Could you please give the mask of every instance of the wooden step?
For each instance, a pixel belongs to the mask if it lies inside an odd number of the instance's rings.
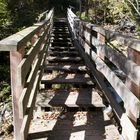
[[[55,26],[60,26],[67,25],[67,22],[66,21],[60,22],[58,21],[57,23],[56,21],[52,24]]]
[[[61,111],[57,112],[54,111],[40,112],[35,113],[35,117],[33,117],[30,128],[28,138],[30,140],[119,140],[123,139],[122,137],[115,126],[112,122],[112,121],[102,109],[92,111],[88,110],[82,111],[74,110],[70,112]]]
[[[68,24],[64,23],[60,23],[58,24],[54,23],[54,27],[64,27],[62,28],[67,27],[68,27]]]
[[[62,38],[52,37],[50,38],[51,42],[65,42],[63,43],[71,42],[71,39],[69,38]]]
[[[61,31],[63,32],[59,31],[52,31],[52,34],[69,34],[69,32],[67,31]]]
[[[69,42],[61,42],[63,41],[59,42],[61,41],[57,42],[52,42],[52,39],[51,42],[50,42],[52,46],[63,46],[61,47],[66,46],[72,46],[72,44],[69,40]]]
[[[71,35],[69,34],[51,34],[51,37],[55,37],[58,38],[59,37],[64,38],[68,38],[69,37],[70,39]]]
[[[69,32],[68,28],[54,28],[53,27],[52,32],[56,31],[61,32]]]
[[[57,46],[53,47],[49,47],[49,50],[56,51],[76,51],[76,48],[74,47],[64,47]]]
[[[72,73],[68,73],[70,74],[64,73],[59,73],[61,74],[57,73],[59,74],[55,73],[57,74],[47,73],[49,74],[44,73],[41,81],[42,84],[50,84],[48,85],[53,84],[71,84],[84,85],[93,86],[96,84],[92,82],[88,74],[82,74],[74,73],[76,74]]]
[[[55,32],[54,34],[54,31],[51,35],[51,36],[58,35],[66,36],[70,36],[70,33],[68,31],[67,33],[65,32],[59,33],[61,32]]]
[[[82,58],[80,57],[63,57],[55,56],[57,57],[50,56],[46,58],[47,61],[52,62],[78,62],[82,60]]]
[[[37,97],[37,106],[44,107],[60,106],[65,107],[63,106],[70,107],[104,107],[104,105],[102,99],[98,93],[94,88],[90,88],[91,87],[87,88],[78,88],[66,90],[67,89],[60,89],[54,90],[52,89],[48,90],[44,90],[40,91],[40,92]]]
[[[79,56],[79,53],[76,51],[60,51],[62,52],[58,51],[48,51],[48,55],[53,56]]]
[[[52,28],[57,30],[58,29],[66,29],[67,31],[68,27],[66,26],[55,26]]]
[[[47,71],[51,71],[55,70],[59,71],[72,72],[87,72],[87,69],[85,65],[81,65],[77,64],[70,65],[58,64],[47,64],[44,69],[45,73]]]
[[[67,22],[56,22],[56,21],[52,24],[55,26],[63,26],[61,27],[66,26],[68,25]]]

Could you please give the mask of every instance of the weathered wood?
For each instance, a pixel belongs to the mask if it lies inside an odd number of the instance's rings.
[[[105,45],[101,46],[100,46],[98,51],[103,53],[108,59],[120,69],[134,82],[138,85],[139,85],[140,81],[140,66],[139,66],[132,61],[127,58],[116,50],[109,47]],[[98,47],[97,48],[98,50]]]
[[[60,65],[56,64],[58,65],[53,64],[49,64],[45,66],[44,70],[47,71],[53,71],[54,70],[63,71],[67,72],[65,71],[70,72],[74,72],[81,71],[79,72],[85,71],[86,73],[87,69],[86,66],[78,64],[71,65],[59,64]]]
[[[133,92],[135,96],[139,99],[140,99],[140,84],[138,85],[133,81],[129,78],[127,76],[125,83],[125,85],[129,88],[131,92]]]
[[[12,100],[13,105],[13,109],[14,131],[14,139],[19,140],[24,140],[27,138],[29,126],[32,116],[33,111],[33,107],[35,103],[35,99],[37,91],[39,87],[38,86],[40,81],[42,70],[40,67],[45,60],[44,53],[46,53],[46,42],[48,42],[49,37],[53,24],[53,8],[48,14],[46,17],[45,21],[38,23],[15,34],[0,41],[0,51],[10,51],[10,58],[11,78]],[[28,51],[27,55],[25,55],[24,50],[27,45],[29,41],[33,47]],[[27,77],[27,74],[29,74],[29,76]],[[25,98],[27,99],[25,102]],[[21,133],[19,132],[21,129]],[[27,81],[25,80],[28,78]],[[44,58],[43,60],[41,59]],[[31,72],[30,70],[31,67]],[[28,97],[29,99],[26,98]]]
[[[134,116],[136,121],[137,118],[139,118],[140,112],[140,102],[130,90],[128,90],[128,89],[124,84],[115,74],[101,59],[97,56],[95,52],[91,50],[89,46],[85,43],[84,49],[85,47],[85,52],[89,54],[93,61],[95,62],[97,70],[101,72],[106,78],[110,83],[115,90],[116,90],[118,95],[121,97],[124,102],[124,107],[125,107],[128,114],[129,116],[129,110]],[[133,117],[132,120],[134,119]]]
[[[84,26],[90,29],[93,28],[91,29],[98,33],[103,34],[101,35],[105,36],[108,41],[112,40],[116,40],[122,44],[122,45],[126,45],[131,48],[132,48],[137,51],[140,52],[140,48],[139,47],[140,41],[137,39],[136,38],[125,35],[120,34],[122,33],[115,32],[108,30],[105,29],[96,25],[89,23],[85,22],[81,22],[82,26]]]
[[[108,45],[101,45],[99,41],[96,38],[92,37],[92,43],[88,43],[89,39],[87,37],[86,39],[88,40],[84,40],[89,44],[93,44],[92,45],[96,46],[97,50],[97,52],[102,59],[103,59],[104,55],[106,57],[114,64],[120,69],[127,75],[129,79],[128,83],[132,82],[131,83],[133,84],[126,84],[127,87],[138,97],[139,97],[139,93],[140,77],[140,66],[139,66],[132,61],[127,58],[122,54],[116,50],[107,46]],[[85,43],[81,41],[83,45]],[[138,90],[135,90],[136,89]]]
[[[43,43],[47,40],[44,40],[46,35],[47,35],[47,31],[49,30],[46,30],[41,38],[38,39],[38,40],[34,45],[28,52],[27,54],[27,58],[24,58],[21,62],[18,67],[19,79],[19,84],[23,84],[25,81],[27,75],[31,67],[31,65],[35,57],[39,52],[39,51],[41,48],[42,43]]]
[[[41,24],[41,26],[32,26],[21,31],[2,40],[1,42],[0,40],[0,51],[16,51],[24,47],[25,45],[26,47],[26,43],[31,39],[33,35],[37,33],[42,27],[43,26],[45,25],[43,24],[47,24],[45,22]]]
[[[91,88],[92,87],[88,87],[86,88],[80,88],[75,89],[75,91],[68,90],[62,89],[60,89],[56,91],[50,90],[46,90],[42,91],[38,94],[37,99],[36,105],[42,107],[60,106],[63,107],[89,107],[93,108],[95,107],[100,108],[104,107],[103,101],[102,99],[96,90]]]
[[[45,52],[46,52],[46,47],[45,44],[41,52],[40,53],[39,57],[36,60],[29,76],[27,80],[28,85],[27,86],[23,91],[20,98],[19,102],[20,112],[20,117],[23,118],[26,113],[27,109],[27,105],[29,100],[30,94],[32,91],[34,84],[35,78],[37,77],[38,71],[40,68],[40,67],[42,60],[43,57]]]
[[[93,24],[86,22],[80,21],[79,24],[80,22],[79,26],[80,28],[78,29],[80,29],[79,32],[82,29],[83,30],[81,27],[82,26],[83,28],[83,26],[91,30],[91,29],[96,32],[104,36],[105,36],[108,41],[112,40],[116,40],[122,44],[123,45],[125,45],[139,52],[140,52],[140,48],[139,47],[140,41],[137,39],[136,38],[125,35],[122,35],[122,34],[118,32],[114,32],[103,28],[94,24]],[[72,31],[76,30],[76,27],[74,30],[74,25],[73,27],[75,19],[78,18],[71,10],[68,10],[68,20],[71,27]]]
[[[91,80],[88,74],[77,74],[79,73],[75,74],[60,74],[54,77],[52,74],[48,75],[44,73],[44,75],[43,75],[41,83],[46,84],[83,84],[81,85],[85,84],[89,85],[94,86],[94,84]]]
[[[95,69],[95,65],[90,61],[90,56],[84,52],[83,48],[79,43],[77,40],[74,41],[75,47],[76,45],[81,55],[85,61],[86,66],[91,70],[91,72],[100,88],[104,94],[110,104],[114,111],[114,112],[118,118],[119,119],[120,119],[122,114],[123,114],[123,110],[122,109],[115,99],[114,98],[114,97],[111,92],[108,88],[104,82],[102,78],[99,74],[99,72]]]
[[[18,140],[20,137],[19,131],[21,127],[22,119],[19,118],[19,109],[20,111],[18,104],[19,99],[22,91],[23,89],[23,85],[21,85],[19,86],[18,82],[17,78],[18,80],[18,75],[17,70],[18,66],[21,61],[24,54],[24,49],[22,49],[16,52],[14,51],[10,52],[10,63],[11,79],[11,83],[12,99],[13,113],[14,129],[14,136],[16,140]]]
[[[140,66],[137,65],[137,64],[135,64],[134,62],[125,57],[124,55],[117,51],[118,51],[112,48],[108,47],[107,45],[103,45],[96,38],[92,36],[91,38],[91,43],[89,43],[89,39],[87,35],[85,40],[89,45],[91,44],[91,45],[96,46],[97,49],[97,54],[99,54],[100,57],[103,59],[104,56],[107,57],[112,63],[115,64],[118,68],[121,69],[128,77],[130,79],[129,81],[132,83],[131,85],[130,84],[128,85],[128,84],[126,84],[127,87],[134,92],[135,95],[136,95],[137,97],[139,97],[139,88],[137,88],[138,90],[134,90],[136,86],[138,86],[139,87],[139,84],[140,84]],[[84,45],[84,41],[80,39],[80,41]],[[137,85],[133,87],[133,85]]]
[[[126,114],[123,114],[120,121],[122,128],[122,135],[125,140],[137,140],[137,135],[138,131],[134,126],[127,116]]]
[[[35,98],[37,93],[39,80],[40,80],[40,71],[39,71],[36,78],[35,79],[35,80],[32,91],[31,92],[30,99],[29,97],[28,110],[28,114],[24,116],[21,129],[20,130],[20,140],[26,140],[28,136],[28,134],[30,123],[32,118],[34,105],[35,101]]]
[[[81,57],[73,57],[75,58],[71,57],[55,57],[49,56],[51,57],[47,57],[47,61],[52,62],[78,62],[82,60]]]
[[[131,95],[129,99],[127,100],[127,98],[124,102],[124,104],[130,105],[128,106],[127,107],[128,111],[129,110],[129,106],[130,106],[131,110],[131,113],[129,111],[127,112],[134,121],[136,122],[138,117],[139,117],[139,105],[137,107],[137,103],[139,104],[139,100],[136,98],[135,97],[133,94],[133,93],[130,92],[121,81],[122,80],[120,80],[116,83],[120,83],[120,82],[122,83],[121,87],[123,84],[123,87],[125,87],[125,89],[128,93],[132,93],[129,95]],[[88,53],[90,57],[93,57],[96,63],[96,66],[99,68],[96,68],[104,74],[107,72],[103,69],[106,68],[106,71],[107,69],[109,75],[105,75],[105,76],[109,81],[110,83],[114,83],[114,75],[117,79],[117,75],[116,77],[114,73],[113,75],[113,82],[111,79],[111,82],[109,79],[111,70],[109,70],[107,66],[106,66],[104,62],[101,63],[97,62],[99,58],[97,56],[93,51],[88,45],[89,44],[84,43],[84,41],[82,41],[82,45],[83,45],[87,46],[85,47],[86,53]],[[135,107],[134,105],[133,108],[131,108],[131,104],[127,103],[125,103],[129,100],[129,102],[131,98],[132,100],[131,96],[136,99],[137,112],[136,110],[135,114],[136,113],[134,116],[130,115],[133,114],[133,109],[134,111]],[[120,88],[120,87],[120,85],[118,89],[118,85],[114,86],[116,85],[112,86],[119,91],[119,95],[120,95],[122,94],[120,89],[122,89],[124,88]],[[124,98],[123,100],[125,99],[124,96],[125,95],[120,96]],[[128,99],[128,97],[130,96],[126,95]]]
[[[48,55],[53,56],[58,56],[71,57],[69,56],[75,57],[79,56],[78,52],[74,51],[60,51],[62,52],[56,51],[50,51],[49,50]]]
[[[57,46],[53,47],[55,46],[51,47],[49,47],[49,50],[61,51],[65,51],[70,50],[71,51],[75,51],[77,49],[74,47],[69,47]]]

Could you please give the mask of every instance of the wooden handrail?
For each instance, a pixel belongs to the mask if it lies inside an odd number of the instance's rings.
[[[44,21],[34,24],[34,25],[23,30],[0,41],[0,51],[9,51],[10,53],[10,58],[11,80],[12,100],[13,108],[14,130],[14,136],[15,140],[26,140],[28,137],[29,126],[32,118],[34,106],[35,106],[35,100],[37,93],[39,89],[39,85],[41,78],[43,65],[46,57],[46,53],[48,45],[49,45],[50,33],[52,29],[53,25],[53,17],[54,11],[53,9],[48,12]]]
[[[73,34],[73,38],[81,45],[82,50],[84,50],[85,54],[87,54],[89,58],[93,60],[96,66],[96,70],[101,73],[103,74],[104,78],[106,78],[118,95],[122,100],[123,101],[125,110],[123,115],[118,119],[120,119],[120,123],[122,127],[122,135],[125,139],[132,140],[136,140],[138,131],[136,128],[137,120],[140,116],[140,64],[138,60],[140,60],[140,48],[138,47],[140,43],[140,40],[136,39],[135,38],[123,35],[120,33],[110,31],[96,25],[89,23],[81,21],[71,10],[72,9],[68,9],[67,16],[70,28]],[[112,63],[120,70],[124,72],[126,75],[126,82],[124,83],[106,63],[104,60],[107,58],[111,63]],[[114,40],[118,41],[121,45],[126,46],[127,46],[127,56],[123,55],[121,52],[116,49],[109,46],[107,44]],[[112,106],[112,107],[115,111],[116,115],[120,114],[119,110],[114,109],[114,98],[112,101],[112,99],[106,91],[106,93],[104,92],[106,97],[107,97],[109,102]],[[98,77],[100,77],[95,75],[95,78],[97,82],[101,86],[102,90],[105,90],[102,86],[105,86],[102,81],[98,81],[98,78],[96,79],[96,77]],[[126,125],[124,124],[128,124],[128,126]],[[132,131],[132,133],[128,132]]]

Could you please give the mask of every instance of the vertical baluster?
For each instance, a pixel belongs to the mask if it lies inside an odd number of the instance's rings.
[[[17,51],[11,51],[10,54],[10,61],[11,77],[11,83],[12,97],[13,109],[13,113],[14,129],[14,136],[16,140],[19,140],[20,139],[20,135],[19,131],[21,127],[22,123],[22,119],[19,118],[19,104],[18,106],[19,99],[23,89],[23,85],[20,85],[18,81],[18,71],[17,71],[19,63],[20,63],[23,57],[24,53],[24,48],[21,49]]]

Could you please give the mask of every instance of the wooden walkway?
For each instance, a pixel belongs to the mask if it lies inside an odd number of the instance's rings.
[[[54,22],[54,25],[51,36],[51,44],[48,50],[48,55],[45,62],[44,71],[41,82],[42,86],[40,92],[37,96],[36,106],[39,110],[34,114],[34,118],[31,124],[29,138],[27,139],[58,140],[105,140],[103,139],[112,140],[119,140],[119,134],[116,127],[112,123],[107,114],[103,110],[105,106],[103,102],[102,94],[100,94],[96,88],[96,83],[93,77],[91,79],[90,71],[85,65],[83,60],[76,47],[73,45],[68,28],[67,23],[64,18],[59,21]]]
[[[13,114],[14,136],[14,140],[51,139],[49,140],[58,139],[66,140],[65,139],[79,140],[84,139],[90,140],[91,139],[100,140],[104,139],[113,140],[119,139],[119,134],[116,128],[119,128],[121,139],[128,140],[138,140],[140,137],[140,99],[140,48],[139,50],[140,40],[115,32],[110,31],[93,24],[82,21],[68,7],[67,12],[67,19],[59,19],[54,21],[54,9],[52,9],[47,13],[44,21],[38,23],[0,41],[0,51],[6,51],[10,52],[10,64],[11,82],[12,100]],[[124,47],[126,50],[125,55],[121,53],[122,51],[119,46]],[[105,106],[110,106],[111,107],[104,110]],[[114,127],[114,121],[119,127]],[[107,113],[111,117],[107,118]],[[37,109],[35,113],[35,105]]]
[[[63,112],[51,112],[39,113],[36,117],[32,122],[30,132],[29,139],[48,140],[119,140],[120,136],[116,128],[112,123],[112,122],[107,115],[103,111],[99,110],[100,111],[83,111]]]

